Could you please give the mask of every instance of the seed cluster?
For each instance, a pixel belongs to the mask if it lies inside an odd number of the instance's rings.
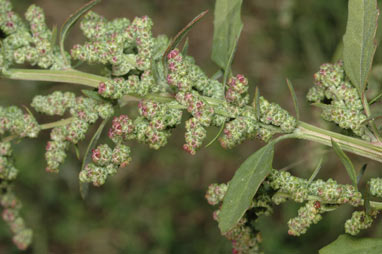
[[[59,91],[56,91],[51,94],[45,96],[39,95],[34,98],[31,105],[36,111],[49,115],[64,115],[68,110],[72,117],[71,121],[65,125],[59,126],[52,129],[50,135],[51,140],[47,142],[45,157],[47,162],[47,166],[46,170],[50,172],[58,172],[60,166],[64,161],[66,157],[66,153],[70,143],[75,144],[84,139],[90,125],[95,123],[99,117],[106,119],[110,118],[114,113],[113,105],[107,102],[103,102],[87,97],[80,96],[76,97],[74,93],[68,92],[63,93]]]
[[[19,64],[28,63],[32,65],[36,65],[42,68],[61,69],[65,67],[64,59],[63,58],[58,47],[53,40],[53,36],[52,32],[47,26],[45,22],[45,16],[42,9],[36,5],[32,5],[26,10],[25,17],[29,24],[25,24],[23,20],[18,15],[12,11],[12,6],[8,0],[0,0],[0,27],[7,37],[2,40],[1,61],[3,70],[15,63]]]
[[[369,180],[369,183],[370,193],[374,196],[381,198],[382,196],[382,178],[373,178]]]
[[[269,215],[272,211],[270,197],[263,193],[263,190],[259,190],[259,195],[256,195],[257,198],[255,202],[252,202],[251,207],[247,210],[246,214],[231,230],[224,234],[225,237],[232,242],[232,253],[239,254],[245,254],[249,253],[254,254],[259,254],[263,253],[260,248],[260,244],[262,240],[261,235],[254,227],[249,218],[253,219],[252,213],[257,217],[263,214]],[[211,184],[208,188],[207,192],[205,196],[209,204],[213,205],[217,205],[222,202],[225,194],[228,188],[228,184]],[[213,216],[214,220],[219,221],[220,208],[215,211]]]
[[[322,106],[322,116],[325,120],[334,122],[344,129],[350,129],[357,135],[366,140],[370,139],[366,134],[366,127],[363,123],[367,118],[363,111],[363,106],[358,93],[346,76],[343,66],[343,62],[340,61],[335,64],[326,63],[320,66],[320,70],[314,74],[315,86],[310,89],[307,95],[307,99],[312,102],[317,103]]]
[[[11,135],[16,136],[21,138],[26,137],[34,138],[37,137],[39,132],[41,128],[35,118],[30,114],[24,114],[22,110],[15,106],[6,107],[6,108],[0,106],[0,135],[7,133]]]
[[[17,248],[21,250],[25,250],[30,244],[32,240],[33,234],[32,230],[26,227],[24,220],[20,215],[20,211],[22,206],[19,200],[15,195],[10,187],[8,182],[1,181],[0,186],[2,193],[0,196],[0,202],[2,209],[3,207],[2,216],[3,220],[8,224],[13,234],[13,241]]]
[[[0,204],[3,209],[2,213],[2,217],[4,221],[8,224],[13,234],[13,241],[18,248],[22,250],[25,250],[31,242],[32,238],[32,230],[26,227],[23,219],[20,215],[21,205],[20,201],[16,197],[11,188],[12,182],[16,177],[18,172],[13,163],[11,143],[9,142],[0,142]]]
[[[352,217],[345,222],[345,232],[352,235],[357,235],[360,231],[361,230],[369,228],[376,217],[378,213],[378,211],[374,211],[370,214],[368,214],[364,211],[357,211],[353,212]]]
[[[305,233],[311,224],[315,224],[319,222],[322,218],[320,214],[320,209],[318,205],[317,201],[309,201],[302,207],[298,210],[298,216],[289,220],[288,222],[288,226],[289,228],[288,233],[289,235],[298,236]]]

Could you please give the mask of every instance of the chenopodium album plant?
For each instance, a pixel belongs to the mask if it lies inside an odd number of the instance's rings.
[[[230,67],[242,28],[240,13],[242,1],[217,0],[215,8],[214,33],[212,59],[221,69],[212,77],[208,77],[187,52],[187,42],[181,49],[180,44],[189,31],[207,12],[202,12],[171,40],[165,35],[154,37],[151,31],[154,22],[148,17],[107,19],[90,10],[99,0],[91,1],[68,18],[59,33],[46,25],[43,9],[33,4],[25,12],[25,20],[13,11],[9,0],[0,0],[0,27],[2,34],[0,60],[2,77],[8,79],[61,82],[88,86],[90,90],[82,90],[82,95],[64,91],[35,96],[30,105],[36,112],[47,115],[70,116],[56,122],[39,124],[28,108],[22,109],[16,106],[0,106],[0,174],[2,217],[9,225],[13,234],[13,240],[19,249],[26,249],[31,242],[33,233],[20,216],[21,204],[11,189],[19,171],[13,165],[12,144],[22,138],[37,138],[41,131],[50,129],[50,139],[46,145],[46,171],[57,173],[70,148],[84,140],[90,126],[102,120],[88,147],[79,176],[82,195],[86,195],[87,183],[99,186],[131,162],[129,141],[135,139],[157,150],[165,145],[173,130],[185,119],[185,142],[182,149],[193,155],[204,145],[208,126],[218,126],[220,130],[216,137],[224,148],[232,148],[247,139],[258,138],[268,144],[253,154],[241,165],[230,182],[210,185],[205,196],[211,205],[220,205],[213,216],[224,236],[232,241],[233,253],[262,253],[260,232],[253,226],[259,215],[270,215],[275,206],[289,199],[303,204],[288,222],[290,235],[298,236],[305,233],[311,225],[319,222],[324,214],[346,204],[358,208],[344,225],[345,233],[354,235],[371,226],[382,207],[382,203],[369,199],[382,197],[382,178],[370,178],[363,196],[358,188],[359,176],[344,150],[382,163],[382,151],[380,131],[374,120],[366,93],[368,76],[376,48],[375,40],[378,16],[376,1],[349,0],[349,11],[347,27],[343,42],[342,61],[324,64],[314,76],[314,83],[307,96],[308,101],[322,109],[322,118],[348,131],[348,136],[319,128],[300,121],[296,97],[291,83],[287,81],[296,110],[296,118],[275,103],[267,101],[257,90],[252,101],[248,93],[248,79],[242,74],[233,74]],[[333,180],[315,179],[320,163],[309,180],[272,168],[275,143],[288,138],[306,139],[332,147],[344,165],[353,184],[340,184]],[[86,43],[76,45],[69,51],[64,50],[64,42],[71,28],[79,18],[81,30],[86,38]],[[334,243],[322,249],[319,253],[333,253],[352,244],[353,238],[341,236]],[[126,106],[131,101],[137,101],[139,116],[134,119],[125,114],[115,115],[115,108]],[[102,73],[95,75],[75,70],[76,62],[103,65]],[[112,122],[108,135],[113,144],[96,144],[108,120]],[[372,251],[382,242],[378,239],[362,239],[357,246]],[[18,69],[21,64],[30,68]]]

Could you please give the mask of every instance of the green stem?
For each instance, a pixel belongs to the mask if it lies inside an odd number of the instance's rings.
[[[312,141],[326,145],[331,147],[331,138],[335,141],[340,145],[343,150],[377,161],[382,162],[382,148],[380,145],[371,143],[360,139],[347,136],[333,132],[325,130],[320,128],[300,121],[298,125],[294,132],[297,138]]]
[[[382,148],[381,143],[378,142],[377,144],[365,141],[322,129],[306,123],[299,121],[298,126],[293,133],[294,137],[301,139],[313,141],[329,146],[331,146],[331,139],[335,140],[340,145],[343,150],[377,161],[382,162]],[[99,83],[108,81],[108,78],[74,70],[45,70],[23,69],[10,69],[5,73],[5,77],[10,79],[42,81],[61,82],[88,86],[94,88],[98,87]],[[161,102],[175,102],[175,98],[169,94],[152,94],[145,96],[140,96],[135,94],[131,94],[120,100],[122,105],[128,101],[142,99],[149,99]],[[217,106],[225,104],[223,100],[206,97],[202,97],[206,102],[212,106]],[[228,112],[222,111],[217,113],[228,117],[232,117]],[[174,103],[173,108],[184,109],[184,106]],[[274,127],[276,132],[279,128]],[[267,124],[265,127],[270,128]]]

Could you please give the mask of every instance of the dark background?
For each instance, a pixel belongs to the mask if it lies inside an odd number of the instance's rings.
[[[210,182],[227,182],[241,163],[263,143],[259,141],[248,141],[232,150],[224,150],[216,143],[192,156],[182,151],[184,128],[177,128],[166,147],[158,151],[150,150],[147,146],[131,142],[133,161],[127,168],[121,170],[101,188],[92,187],[85,201],[79,196],[78,175],[81,165],[72,151],[58,175],[46,173],[43,151],[50,132],[44,132],[38,140],[25,140],[15,146],[16,165],[20,171],[16,184],[16,192],[24,204],[23,212],[28,225],[34,229],[34,241],[27,253],[115,254],[120,253],[138,254],[185,253],[231,253],[230,243],[220,235],[216,222],[212,220],[213,207],[209,206],[203,196]],[[331,61],[345,30],[347,11],[347,1],[283,0],[245,0],[243,7],[243,18],[244,28],[239,43],[233,66],[234,73],[243,73],[248,77],[252,95],[256,85],[266,98],[279,104],[290,112],[294,112],[285,79],[289,78],[294,84],[299,101],[302,120],[340,132],[334,125],[319,120],[320,111],[308,105],[305,100],[305,94],[312,85],[312,76],[322,63]],[[179,1],[161,0],[105,0],[93,9],[110,19],[118,17],[150,16],[154,22],[154,35],[165,33],[171,38],[201,11],[208,9],[209,13],[189,34],[189,54],[195,57],[197,63],[211,76],[218,68],[210,61],[213,26],[213,13],[214,1],[198,0]],[[274,217],[259,219],[258,226],[262,229],[266,253],[281,254],[315,253],[342,233],[345,220],[350,217],[351,211],[350,207],[343,207],[329,214],[317,225],[312,226],[306,234],[299,238],[287,236],[287,220],[297,215],[298,204],[289,202],[275,209]],[[286,167],[295,162],[301,162],[292,168],[292,173],[302,177],[309,177],[320,157],[316,155],[324,147],[308,142],[291,140],[278,144],[273,167],[278,168]],[[47,94],[55,90],[79,90],[75,85],[18,81],[0,80],[0,105],[29,105],[35,94]],[[32,2],[45,9],[48,25],[61,25],[70,14],[87,1],[75,0],[48,0],[14,1],[15,8],[21,15]],[[324,179],[331,177],[342,183],[350,183],[344,168],[331,152],[327,158],[318,176]],[[4,222],[0,220],[0,253],[21,253],[12,245],[10,230]],[[371,176],[377,176],[380,165],[362,158],[351,156],[357,170],[367,161],[368,167],[363,183]],[[77,25],[68,38],[67,47],[84,40]],[[377,220],[373,228],[361,234],[382,236],[382,224]],[[374,89],[370,97],[378,91],[379,79],[373,78],[370,86]],[[51,117],[37,116],[41,123],[57,120]],[[213,138],[218,129],[210,129],[207,141]],[[80,147],[82,155],[86,147],[86,141]],[[380,63],[380,53],[377,51],[376,63]]]

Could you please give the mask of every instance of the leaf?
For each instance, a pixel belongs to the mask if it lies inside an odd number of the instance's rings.
[[[360,172],[357,177],[357,183],[358,185],[363,176],[366,170],[367,166],[367,164],[364,164],[361,169]]]
[[[322,156],[319,161],[316,167],[308,181],[308,184],[310,184],[315,178],[319,172],[321,168],[323,162],[323,158],[325,157]]]
[[[208,10],[205,10],[197,16],[190,22],[172,39],[162,57],[162,60],[164,67],[167,59],[166,57],[170,51],[178,46],[178,45],[193,27],[193,26],[201,20],[208,12]]]
[[[220,128],[217,134],[216,135],[205,147],[206,148],[213,144],[220,136],[224,129],[225,124],[222,124],[220,127]]]
[[[296,118],[297,122],[299,122],[300,116],[299,109],[298,105],[297,98],[295,91],[292,84],[289,79],[286,79],[287,84],[291,95],[292,97],[292,99],[294,106],[296,114]]]
[[[64,43],[65,40],[72,27],[78,20],[78,19],[93,7],[101,1],[102,0],[92,0],[83,6],[79,9],[73,14],[69,16],[69,17],[62,26],[60,32],[59,44],[61,52],[61,54],[64,60],[68,66],[70,65],[67,59],[65,54]]]
[[[256,119],[260,119],[260,113],[261,115],[260,108],[260,93],[258,88],[257,85],[255,91],[254,106],[256,115]]]
[[[349,0],[348,9],[348,20],[345,34],[343,38],[344,47],[343,51],[345,72],[353,84],[357,89],[360,95],[365,91],[368,77],[371,67],[376,48],[376,44],[375,39],[377,27],[377,23],[379,12],[377,8],[377,0]]]
[[[99,95],[97,91],[82,89],[81,92],[88,97],[93,99],[97,101],[105,102],[105,99]]]
[[[274,151],[274,142],[270,142],[265,146],[258,150],[243,162],[239,168],[235,173],[230,183],[226,194],[224,198],[221,210],[219,214],[219,227],[222,233],[225,233],[234,227],[247,210],[250,205],[252,200],[261,184],[267,176],[272,171],[272,163]]]
[[[242,0],[216,0],[214,16],[214,29],[212,51],[211,59],[221,68],[227,71],[226,68],[228,64],[232,59],[236,46],[239,37],[242,30],[243,26],[241,19],[241,10]]]
[[[212,75],[210,79],[215,80],[217,80],[222,77],[224,73],[223,72],[220,68],[215,74]]]
[[[81,170],[82,171],[85,167],[91,160],[91,155],[92,157],[91,151],[96,147],[98,139],[99,139],[104,128],[108,120],[109,119],[104,119],[99,126],[97,130],[89,143],[82,161]],[[88,183],[84,183],[80,182],[80,193],[82,198],[85,199],[87,195],[88,191]]]
[[[189,40],[190,39],[186,38],[185,43],[184,43],[182,51],[181,50],[182,55],[187,55],[188,50],[189,46]]]
[[[57,33],[57,25],[54,25],[52,29],[52,33],[51,42],[52,48],[55,44],[56,46],[57,35],[58,31]]]
[[[344,153],[340,146],[332,139],[331,140],[332,146],[335,152],[340,159],[342,163],[345,167],[350,178],[351,179],[354,186],[357,190],[357,175],[354,167],[351,161],[348,156]]]
[[[382,239],[378,238],[358,238],[343,234],[341,235],[333,242],[321,249],[320,248],[319,254],[380,254],[382,247]]]
[[[370,100],[369,105],[372,105],[373,104],[382,98],[382,93],[379,93],[379,94]]]

